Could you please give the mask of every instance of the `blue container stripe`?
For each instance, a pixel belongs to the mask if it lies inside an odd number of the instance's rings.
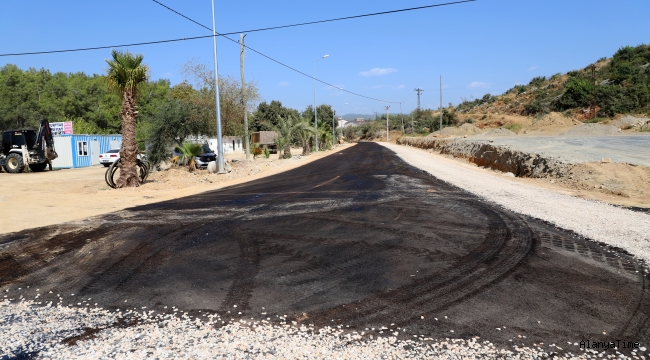
[[[72,150],[72,167],[74,168],[91,166],[92,152],[90,143],[92,139],[100,142],[100,154],[110,150],[110,141],[116,141],[121,143],[122,137],[121,135],[61,135],[70,138],[70,146]],[[87,156],[79,155],[78,142],[86,142],[87,146]]]

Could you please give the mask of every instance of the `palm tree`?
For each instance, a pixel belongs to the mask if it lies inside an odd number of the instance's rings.
[[[317,133],[319,137],[319,143],[322,144],[322,149],[325,150],[331,147],[333,139],[332,136],[331,129],[331,125],[326,122],[320,122],[318,125]]]
[[[108,65],[107,72],[108,87],[117,93],[122,97],[122,105],[120,113],[122,124],[122,146],[120,152],[121,165],[119,178],[115,183],[117,188],[128,187],[135,187],[139,186],[139,178],[138,169],[136,165],[137,149],[135,134],[137,111],[136,99],[138,95],[138,91],[139,85],[147,81],[148,77],[148,67],[142,63],[144,56],[140,54],[136,55],[128,52],[121,52],[117,50],[111,50],[112,59],[106,61]]]
[[[311,121],[307,118],[301,118],[302,125],[297,134],[302,144],[302,148],[303,150],[302,155],[305,156],[310,154],[310,141],[313,136],[315,132],[315,128],[311,126]]]
[[[181,153],[181,162],[185,164],[187,163],[189,172],[193,172],[196,168],[195,157],[203,153],[203,148],[202,144],[188,143],[187,142],[177,147],[177,151]]]
[[[310,126],[301,119],[291,115],[288,115],[286,119],[280,116],[279,115],[277,124],[274,129],[278,135],[276,139],[276,144],[278,147],[278,151],[283,148],[283,155],[280,155],[281,158],[291,158],[290,146],[294,139],[294,137],[300,137],[301,132]]]

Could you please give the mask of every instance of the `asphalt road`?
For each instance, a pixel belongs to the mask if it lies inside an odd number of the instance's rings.
[[[400,328],[400,336],[410,338],[415,334],[435,338],[468,338],[477,336],[504,347],[544,343],[568,346],[566,342],[622,340],[647,344],[650,339],[650,280],[634,257],[584,239],[544,223],[509,212],[409,166],[384,147],[371,143],[361,143],[347,150],[275,176],[220,190],[130,209],[77,222],[0,235],[0,291],[9,290],[10,298],[33,297],[38,288],[44,302],[57,299],[59,293],[66,305],[89,299],[108,309],[134,308],[170,312],[173,307],[193,314],[215,312],[234,318],[278,319],[283,315],[294,321],[318,326],[341,325],[376,336],[382,326]]]

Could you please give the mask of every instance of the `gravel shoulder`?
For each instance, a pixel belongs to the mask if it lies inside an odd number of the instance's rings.
[[[423,150],[387,143],[379,143],[393,151],[406,162],[427,172],[436,177],[513,211],[546,221],[594,240],[621,248],[646,261],[650,261],[650,215],[616,207],[602,202],[583,199],[547,189],[537,187],[484,171],[478,171],[475,167],[457,162]]]

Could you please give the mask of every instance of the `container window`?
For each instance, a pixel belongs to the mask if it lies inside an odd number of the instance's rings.
[[[77,142],[78,154],[80,156],[88,156],[88,143],[85,141],[79,141]]]

